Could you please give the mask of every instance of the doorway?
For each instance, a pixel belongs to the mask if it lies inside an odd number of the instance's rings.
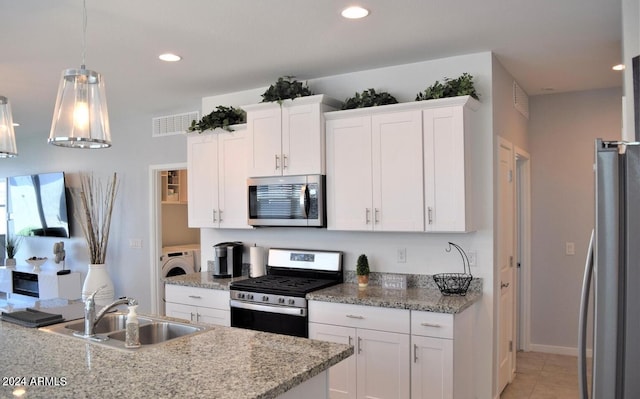
[[[163,253],[166,248],[171,247],[176,250],[182,247],[199,247],[200,235],[199,229],[192,229],[188,227],[188,191],[186,163],[174,164],[153,165],[149,166],[150,230],[149,246],[150,254],[150,282],[152,301],[152,313],[164,315]],[[199,263],[200,259],[199,250],[193,254],[193,261]],[[186,268],[189,273],[194,271]]]
[[[531,206],[530,177],[530,157],[527,152],[516,146],[514,148],[516,163],[516,244],[517,274],[516,281],[517,287],[516,310],[516,348],[520,351],[530,351],[530,302],[531,294],[530,290],[531,266],[530,240],[531,228],[530,212]]]

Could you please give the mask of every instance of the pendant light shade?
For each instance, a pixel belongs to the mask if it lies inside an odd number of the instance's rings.
[[[3,96],[0,96],[0,158],[11,158],[17,156],[17,150],[12,116],[10,104],[7,98]]]
[[[103,77],[97,72],[85,69],[84,65],[79,69],[68,69],[63,72],[59,88],[48,142],[58,146],[93,149],[98,148],[106,148],[111,146],[111,140],[104,82]]]
[[[78,69],[68,69],[63,71],[58,93],[48,142],[57,146],[92,149],[99,148],[107,148],[111,146],[111,141],[107,108],[104,80],[101,74],[85,68],[86,39],[87,17],[86,0],[83,0],[82,49],[82,66]]]

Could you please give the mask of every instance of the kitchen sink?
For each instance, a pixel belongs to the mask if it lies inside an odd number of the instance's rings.
[[[123,330],[126,329],[126,313],[115,313],[106,315],[95,325],[95,334],[104,334],[119,330]],[[85,327],[83,319],[69,323],[65,323],[65,328],[75,331],[83,332]],[[152,322],[150,318],[138,317],[139,322],[141,326]]]
[[[74,335],[74,333],[84,331],[84,319],[65,322],[40,328],[39,330],[71,337],[76,339],[89,341],[100,345],[130,351],[124,346],[126,333],[126,313],[117,312],[105,315],[96,325],[95,331],[96,337],[85,337]],[[145,316],[138,316],[140,327],[140,349],[149,348],[177,339],[190,336],[208,330],[207,327],[163,319]]]
[[[192,334],[202,330],[204,328],[198,326],[183,324],[179,324],[171,322],[153,322],[153,323],[140,326],[139,340],[142,345],[152,345],[160,343],[184,336]],[[108,335],[110,339],[125,341],[126,331],[119,331]]]

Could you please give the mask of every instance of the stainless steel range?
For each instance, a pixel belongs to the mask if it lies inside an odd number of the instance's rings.
[[[269,249],[266,269],[268,273],[264,276],[233,282],[230,287],[231,326],[308,338],[308,316],[305,295],[309,292],[337,284],[343,282],[342,252],[292,249]]]

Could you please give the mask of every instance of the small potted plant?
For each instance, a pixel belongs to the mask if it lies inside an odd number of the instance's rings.
[[[469,95],[478,101],[479,97],[476,91],[473,80],[473,76],[467,73],[464,73],[456,79],[449,78],[445,78],[443,83],[437,81],[431,86],[427,87],[424,91],[417,93],[415,101],[420,101],[443,98]]]
[[[22,240],[22,236],[7,235],[6,243],[6,247],[7,258],[5,261],[5,266],[15,266],[16,264],[15,256],[20,246]]]
[[[210,113],[202,117],[200,121],[193,121],[188,129],[188,132],[192,132],[197,131],[198,133],[219,128],[229,131],[233,130],[229,127],[232,125],[244,123],[246,122],[246,113],[244,110],[233,107],[234,106],[228,107],[220,105]]]
[[[362,254],[357,258],[356,273],[358,277],[358,284],[360,288],[364,288],[368,285],[370,269],[369,268],[368,257],[364,254]]]
[[[344,103],[342,108],[343,110],[370,107],[398,103],[395,97],[385,91],[377,92],[372,88],[365,90],[361,93],[356,92],[354,96],[347,99]]]
[[[280,104],[287,99],[294,99],[300,97],[304,97],[314,95],[307,85],[308,84],[297,81],[294,76],[282,76],[262,94],[262,102],[277,102]]]

